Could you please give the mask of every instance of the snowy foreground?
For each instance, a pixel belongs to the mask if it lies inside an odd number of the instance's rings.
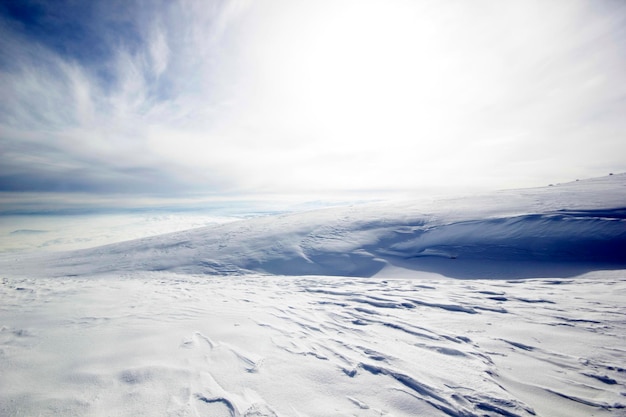
[[[412,203],[348,207],[253,219],[72,252],[4,255],[0,260],[0,416],[475,416],[626,416],[626,174],[537,189],[501,192],[487,196]]]

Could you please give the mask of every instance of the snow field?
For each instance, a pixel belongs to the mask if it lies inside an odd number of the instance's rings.
[[[219,278],[153,272],[117,277],[42,279],[5,278],[0,287],[0,414],[11,416],[42,415],[110,416],[115,415],[218,416],[417,416],[535,416],[611,416],[626,412],[625,334],[626,278],[623,271],[589,273],[575,279],[537,279],[521,281],[429,279],[247,276]]]
[[[539,189],[503,191],[486,196],[337,208],[255,218],[70,252],[48,253],[11,252],[0,255],[0,416],[153,416],[274,417],[372,416],[527,417],[626,416],[626,173]]]

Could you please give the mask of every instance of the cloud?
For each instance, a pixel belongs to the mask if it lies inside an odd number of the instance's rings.
[[[175,193],[203,191],[213,193],[292,192],[328,190],[413,189],[451,185],[498,187],[543,184],[626,169],[625,121],[626,101],[626,8],[612,1],[524,1],[471,3],[391,0],[287,1],[272,2],[183,0],[170,2],[20,2],[0,6],[0,150],[0,191],[75,191],[101,193]]]
[[[150,134],[159,127],[184,123],[187,114],[197,112],[193,95],[203,96],[204,83],[179,85],[204,70],[200,64],[191,68],[175,68],[173,75],[167,72],[171,55],[166,30],[155,16],[133,16],[146,19],[129,22],[116,15],[114,10],[100,10],[101,3],[96,3],[98,11],[70,10],[69,4],[59,2],[68,13],[63,22],[57,22],[62,14],[51,6],[32,4],[37,13],[32,12],[18,24],[5,15],[3,19],[2,49],[8,52],[2,63],[0,87],[4,99],[0,106],[1,140],[2,144],[0,190],[127,192],[170,192],[183,188],[193,189],[197,184],[187,181],[193,175],[186,171],[186,161],[169,160],[167,155],[156,154],[148,147]],[[111,26],[99,29],[104,32],[90,35],[93,43],[84,45],[68,33],[63,34],[67,48],[62,54],[55,31],[69,21],[91,15],[75,32],[75,37],[96,30],[102,13]],[[125,26],[124,33],[133,33],[130,40],[108,33]],[[219,181],[205,178],[202,185],[209,188]],[[91,48],[100,49],[95,57],[88,55]],[[179,55],[187,55],[192,47],[186,47]],[[123,8],[117,11],[122,15],[128,11]],[[96,58],[102,58],[102,63],[95,64]]]

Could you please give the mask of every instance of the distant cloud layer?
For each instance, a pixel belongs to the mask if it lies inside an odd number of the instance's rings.
[[[38,1],[2,2],[0,15],[0,191],[181,194],[190,192],[227,193],[407,190],[450,185],[496,187],[525,186],[598,175],[626,169],[626,3],[617,1],[418,1],[400,0],[244,1]]]

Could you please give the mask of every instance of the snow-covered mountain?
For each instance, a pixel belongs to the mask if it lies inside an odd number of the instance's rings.
[[[626,173],[542,188],[504,191],[482,196],[389,204],[378,204],[326,209],[285,215],[263,217],[158,236],[53,256],[38,260],[27,259],[28,269],[33,274],[33,267],[50,275],[79,275],[97,272],[165,270],[198,274],[244,274],[252,272],[285,275],[331,275],[367,277],[392,268],[435,272],[454,277],[514,277],[575,275],[587,270],[626,267]]]

